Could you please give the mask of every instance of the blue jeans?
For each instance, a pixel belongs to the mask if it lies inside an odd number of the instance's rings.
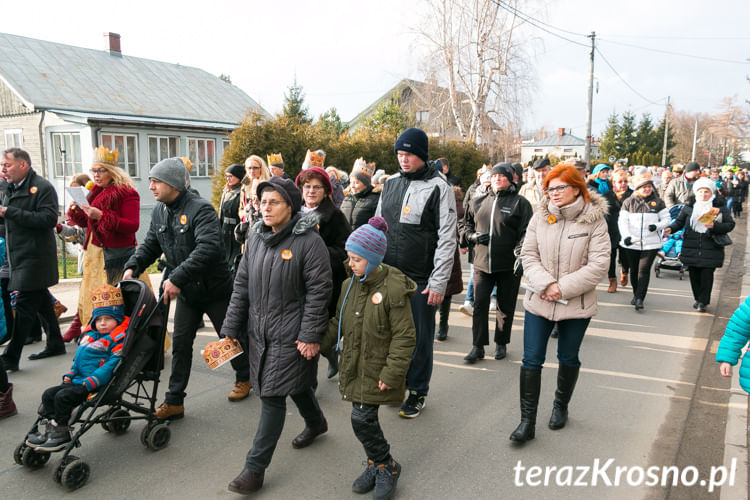
[[[548,340],[554,326],[555,322],[533,314],[527,311],[525,315],[524,328],[524,353],[522,367],[540,372],[545,361]],[[583,338],[591,318],[562,320],[557,322],[559,332],[557,357],[560,364],[577,368],[581,365],[578,355]]]
[[[411,300],[412,313],[416,331],[416,343],[406,380],[408,390],[416,391],[418,395],[424,396],[428,394],[433,364],[433,350],[435,330],[435,314],[438,307],[427,305],[428,294],[421,294],[427,286],[426,282],[418,285],[417,291]]]
[[[474,300],[474,269],[473,264],[470,264],[470,277],[469,282],[467,288],[467,292],[465,297],[465,301],[473,304]]]

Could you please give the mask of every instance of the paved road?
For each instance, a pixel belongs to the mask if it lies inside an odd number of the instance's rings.
[[[625,499],[644,498],[719,498],[719,490],[709,494],[706,487],[676,488],[628,486],[627,477],[637,482],[640,466],[697,465],[702,479],[708,479],[710,468],[737,459],[736,485],[724,488],[722,498],[747,498],[746,395],[735,390],[739,402],[729,406],[730,380],[715,376],[719,369],[712,359],[722,326],[748,288],[743,286],[745,221],[741,220],[735,235],[733,265],[738,267],[724,280],[725,269],[718,273],[713,299],[707,315],[694,312],[687,279],[681,281],[669,270],[652,280],[644,312],[636,313],[630,305],[630,288],[608,295],[605,282],[599,288],[600,311],[591,324],[581,352],[583,368],[571,406],[569,426],[554,432],[545,427],[552,404],[556,373],[555,342],[551,340],[544,374],[536,439],[522,448],[512,447],[507,437],[519,421],[518,377],[522,348],[523,311],[519,299],[508,360],[487,359],[469,367],[461,360],[470,348],[470,319],[458,312],[459,297],[455,298],[448,341],[435,344],[435,363],[431,391],[424,414],[414,421],[399,419],[395,408],[381,408],[381,421],[395,457],[404,465],[397,498]],[[256,427],[260,405],[256,396],[234,405],[225,400],[233,379],[228,368],[210,372],[198,357],[198,348],[215,337],[210,327],[199,331],[184,420],[173,423],[170,446],[159,452],[148,451],[139,443],[140,422],[123,436],[113,436],[96,427],[83,437],[83,447],[75,452],[92,466],[91,482],[76,493],[76,498],[232,498],[225,485],[239,472]],[[293,450],[289,442],[304,426],[291,401],[284,430],[262,492],[262,498],[354,498],[349,486],[362,469],[363,453],[349,426],[350,406],[340,400],[335,380],[327,382],[323,362],[318,397],[330,424],[329,432],[308,449]],[[23,361],[21,371],[10,376],[16,387],[19,415],[0,423],[0,489],[2,498],[25,499],[58,498],[65,491],[50,478],[54,462],[34,472],[13,464],[11,452],[32,422],[43,389],[55,383],[72,362],[73,352],[68,355],[39,362]],[[615,482],[615,466],[631,466],[620,479],[620,486],[608,486],[600,475],[596,486],[554,486],[555,477],[574,483],[582,468],[605,464],[611,458],[606,479]],[[737,446],[724,448],[728,410],[735,407],[745,419]],[[533,466],[556,466],[550,476],[553,486],[529,486],[524,477]],[[518,465],[524,467],[521,486],[516,484]],[[66,296],[65,285],[59,285],[58,294]],[[590,485],[591,472],[581,479]]]

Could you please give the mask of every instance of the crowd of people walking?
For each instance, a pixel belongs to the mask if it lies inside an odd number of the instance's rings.
[[[360,157],[349,174],[325,166],[325,151],[309,151],[301,171],[293,181],[285,173],[282,154],[250,155],[245,162],[228,165],[218,211],[190,187],[190,160],[170,157],[155,164],[148,174],[150,191],[156,201],[144,240],[135,244],[140,221],[140,197],[128,175],[118,165],[118,153],[99,146],[92,155],[91,182],[76,177],[75,185],[87,188],[86,204],[72,204],[60,223],[55,187],[33,171],[28,153],[15,147],[4,151],[1,217],[7,238],[0,238],[0,262],[9,256],[9,274],[1,282],[9,333],[0,335],[10,341],[0,359],[0,418],[16,413],[6,372],[18,371],[24,344],[37,324],[47,331],[47,345],[30,360],[66,354],[65,343],[79,338],[110,312],[99,295],[122,279],[140,278],[158,260],[165,270],[158,295],[175,303],[171,367],[167,394],[154,416],[161,421],[183,418],[197,330],[207,314],[218,336],[235,340],[244,352],[230,362],[236,378],[227,400],[238,403],[254,392],[262,402],[256,434],[240,474],[228,485],[231,491],[248,494],[260,489],[285,423],[287,395],[292,399],[304,421],[304,429],[291,441],[294,448],[308,447],[329,427],[315,394],[320,354],[328,360],[327,378],[338,377],[343,400],[352,403],[351,426],[367,457],[365,470],[353,481],[352,491],[390,499],[402,471],[384,434],[378,417],[380,405],[399,405],[398,415],[411,420],[423,413],[430,390],[434,343],[447,341],[451,299],[463,290],[460,253],[468,253],[471,279],[461,311],[472,317],[472,350],[463,358],[468,365],[484,359],[489,339],[489,313],[494,312],[494,359],[507,358],[519,289],[524,284],[523,360],[519,375],[521,421],[509,439],[519,445],[534,438],[548,339],[557,338],[557,385],[548,426],[555,431],[564,427],[581,364],[578,356],[588,325],[597,312],[596,286],[606,278],[609,294],[631,284],[635,311],[643,311],[653,264],[672,235],[682,234],[678,259],[688,268],[695,309],[704,313],[711,302],[714,273],[723,264],[735,217],[740,217],[748,186],[744,173],[703,172],[695,162],[670,169],[625,168],[599,163],[588,176],[586,164],[574,158],[553,166],[548,158],[537,159],[526,173],[520,164],[482,165],[466,195],[446,158],[431,163],[427,134],[413,127],[401,134],[393,145],[399,172],[388,177]],[[49,288],[58,282],[55,232],[80,238],[84,251],[78,307],[70,327],[61,335]],[[63,382],[94,390],[99,386],[70,376]],[[55,435],[38,435],[34,444],[55,443]],[[118,308],[119,322],[102,326],[102,336],[123,322]],[[45,398],[50,415],[54,393]]]

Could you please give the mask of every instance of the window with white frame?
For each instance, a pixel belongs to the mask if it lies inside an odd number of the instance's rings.
[[[179,154],[179,137],[173,136],[149,136],[149,158],[150,166],[152,167],[161,160],[168,158],[177,157]]]
[[[55,174],[56,177],[68,177],[82,172],[80,136],[79,132],[62,132],[51,134],[52,150]]]
[[[5,149],[14,148],[12,147],[23,148],[23,137],[21,129],[9,129],[4,131],[4,139]]]
[[[415,115],[416,122],[421,123],[427,122],[429,119],[429,111],[424,110],[422,111],[417,111]]]
[[[226,139],[222,140],[222,145],[223,149],[222,150],[222,154],[226,152],[230,145],[230,141],[231,140]]]
[[[188,157],[193,164],[189,175],[196,177],[210,177],[214,174],[215,168],[215,144],[213,139],[192,138],[188,138]]]
[[[137,163],[137,139],[136,135],[130,135],[107,133],[101,133],[100,136],[101,145],[111,150],[117,149],[119,151],[118,166],[131,176],[135,178],[139,177],[139,173]]]

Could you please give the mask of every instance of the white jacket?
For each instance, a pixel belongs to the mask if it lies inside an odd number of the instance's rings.
[[[642,198],[635,193],[623,201],[618,220],[618,226],[620,234],[620,246],[627,249],[638,250],[649,250],[661,248],[662,244],[660,232],[670,224],[670,217],[669,212],[664,203],[654,192],[648,198]],[[650,225],[657,226],[653,232],[648,229]],[[626,246],[625,241],[630,236],[631,244]]]

